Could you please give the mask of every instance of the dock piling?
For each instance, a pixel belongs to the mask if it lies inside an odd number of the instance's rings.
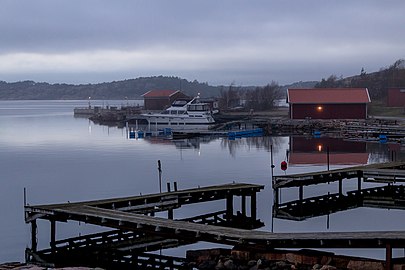
[[[31,223],[31,248],[35,253],[37,250],[37,234],[36,236],[37,230],[37,225],[36,220],[32,220]]]
[[[233,196],[232,194],[228,194],[226,198],[226,218],[228,222],[231,222],[233,214]]]
[[[257,209],[256,204],[257,206],[256,198],[256,194],[254,191],[251,195],[251,218],[254,220],[258,219],[257,218],[257,212],[256,214]]]
[[[50,221],[51,228],[50,235],[51,233],[50,238],[50,245],[53,252],[55,250],[56,234],[56,221],[52,219]]]

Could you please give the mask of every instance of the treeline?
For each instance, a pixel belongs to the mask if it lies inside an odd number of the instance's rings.
[[[379,72],[368,73],[362,68],[359,75],[354,76],[345,78],[332,75],[328,79],[323,79],[314,86],[318,88],[351,87],[364,87],[368,88],[370,96],[372,100],[384,100],[387,96],[387,89],[393,87],[405,87],[405,60],[400,59],[393,64],[387,68],[381,68]]]
[[[132,79],[94,84],[82,84],[78,85],[68,84],[51,84],[44,82],[24,81],[11,83],[0,81],[0,99],[7,100],[19,99],[36,100],[63,99],[88,99],[89,96],[93,99],[140,99],[141,95],[150,90],[162,90],[167,89],[180,90],[186,94],[191,96],[195,96],[199,93],[205,97],[217,97],[221,87],[211,86],[206,83],[201,83],[195,80],[191,82],[177,77],[161,76],[153,77],[141,77],[136,79]]]
[[[235,87],[234,85],[230,85],[228,89],[222,88],[220,92],[219,103],[219,108],[222,110],[256,110],[261,111],[270,110],[275,107],[277,101],[284,97],[284,90],[279,86],[277,82],[273,81],[265,86],[261,87],[252,87],[248,88],[244,87]]]

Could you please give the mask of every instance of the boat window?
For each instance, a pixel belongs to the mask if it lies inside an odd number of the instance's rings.
[[[209,110],[209,106],[206,104],[190,104],[192,105],[188,105],[188,110],[193,111],[205,111]]]
[[[173,114],[177,114],[177,111],[175,110],[171,110],[170,113]]]

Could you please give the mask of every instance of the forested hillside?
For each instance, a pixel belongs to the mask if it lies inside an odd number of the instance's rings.
[[[331,75],[328,79],[324,79],[314,87],[324,88],[335,87],[367,87],[372,100],[379,100],[381,101],[385,99],[387,95],[387,89],[393,87],[405,87],[405,60],[402,59],[397,61],[389,67],[381,69],[377,72],[368,73],[362,68],[359,75],[357,75],[345,78],[339,78],[335,75]]]
[[[200,83],[196,81],[191,82],[177,77],[172,77],[158,76],[156,77],[143,77],[135,79],[94,84],[83,84],[79,85],[67,84],[51,84],[44,82],[41,83],[30,81],[15,82],[11,83],[0,81],[0,99],[32,99],[36,100],[59,99],[88,99],[89,96],[93,99],[140,99],[141,95],[150,90],[163,89],[172,89],[179,90],[191,96],[195,96],[198,93],[205,97],[219,96],[220,87],[209,86],[207,83]]]

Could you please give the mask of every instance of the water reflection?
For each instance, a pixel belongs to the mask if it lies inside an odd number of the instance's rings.
[[[270,170],[270,150],[273,145],[274,163],[279,164],[289,152],[289,162],[288,173],[308,172],[325,168],[320,159],[320,166],[293,163],[293,155],[307,153],[315,156],[318,150],[316,142],[302,138],[276,137],[254,137],[229,140],[225,137],[217,138],[204,137],[179,141],[155,138],[134,140],[128,140],[124,129],[96,125],[86,119],[73,118],[73,107],[86,105],[88,101],[0,101],[0,163],[3,186],[0,192],[0,212],[4,215],[0,224],[0,261],[23,260],[23,251],[29,239],[29,231],[22,218],[22,191],[25,186],[28,191],[28,203],[36,204],[59,203],[69,201],[78,201],[152,193],[159,191],[156,161],[161,159],[163,166],[163,182],[177,181],[180,189],[239,182],[262,184],[267,187],[258,195],[257,216],[266,223],[264,230],[269,230],[272,216],[272,196]],[[392,210],[377,213],[380,219],[375,223],[375,216],[364,209],[355,208],[351,211],[337,212],[333,229],[337,231],[392,229],[402,226],[403,218]],[[398,159],[405,158],[400,145],[394,145],[374,143],[362,143],[348,146],[341,145],[345,150],[330,148],[332,154],[349,154],[352,148],[354,154],[368,155],[368,163],[372,163],[391,160],[394,150]],[[277,232],[323,231],[324,227],[315,217],[300,223],[277,219],[275,226]],[[58,238],[63,239],[75,235],[95,232],[96,228],[74,224],[63,224],[58,231]],[[175,213],[176,217],[191,216],[200,211],[216,211],[219,204],[210,204],[187,209]],[[336,193],[337,188],[318,186],[304,191],[307,198]],[[297,190],[285,190],[282,197],[284,201],[291,201],[296,199]],[[38,235],[39,243],[48,244],[49,231],[40,231]],[[335,146],[341,143],[335,140],[325,142]],[[274,168],[275,174],[283,173],[278,165]],[[349,185],[346,187],[350,191],[356,189]],[[320,156],[325,156],[325,152],[320,152]],[[295,144],[301,140],[301,146]]]
[[[329,163],[331,165],[350,165],[367,164],[369,159],[369,155],[366,142],[362,142],[346,141],[342,139],[326,137],[316,138],[297,137],[290,137],[289,142],[289,148],[286,153],[290,165],[320,165]]]

